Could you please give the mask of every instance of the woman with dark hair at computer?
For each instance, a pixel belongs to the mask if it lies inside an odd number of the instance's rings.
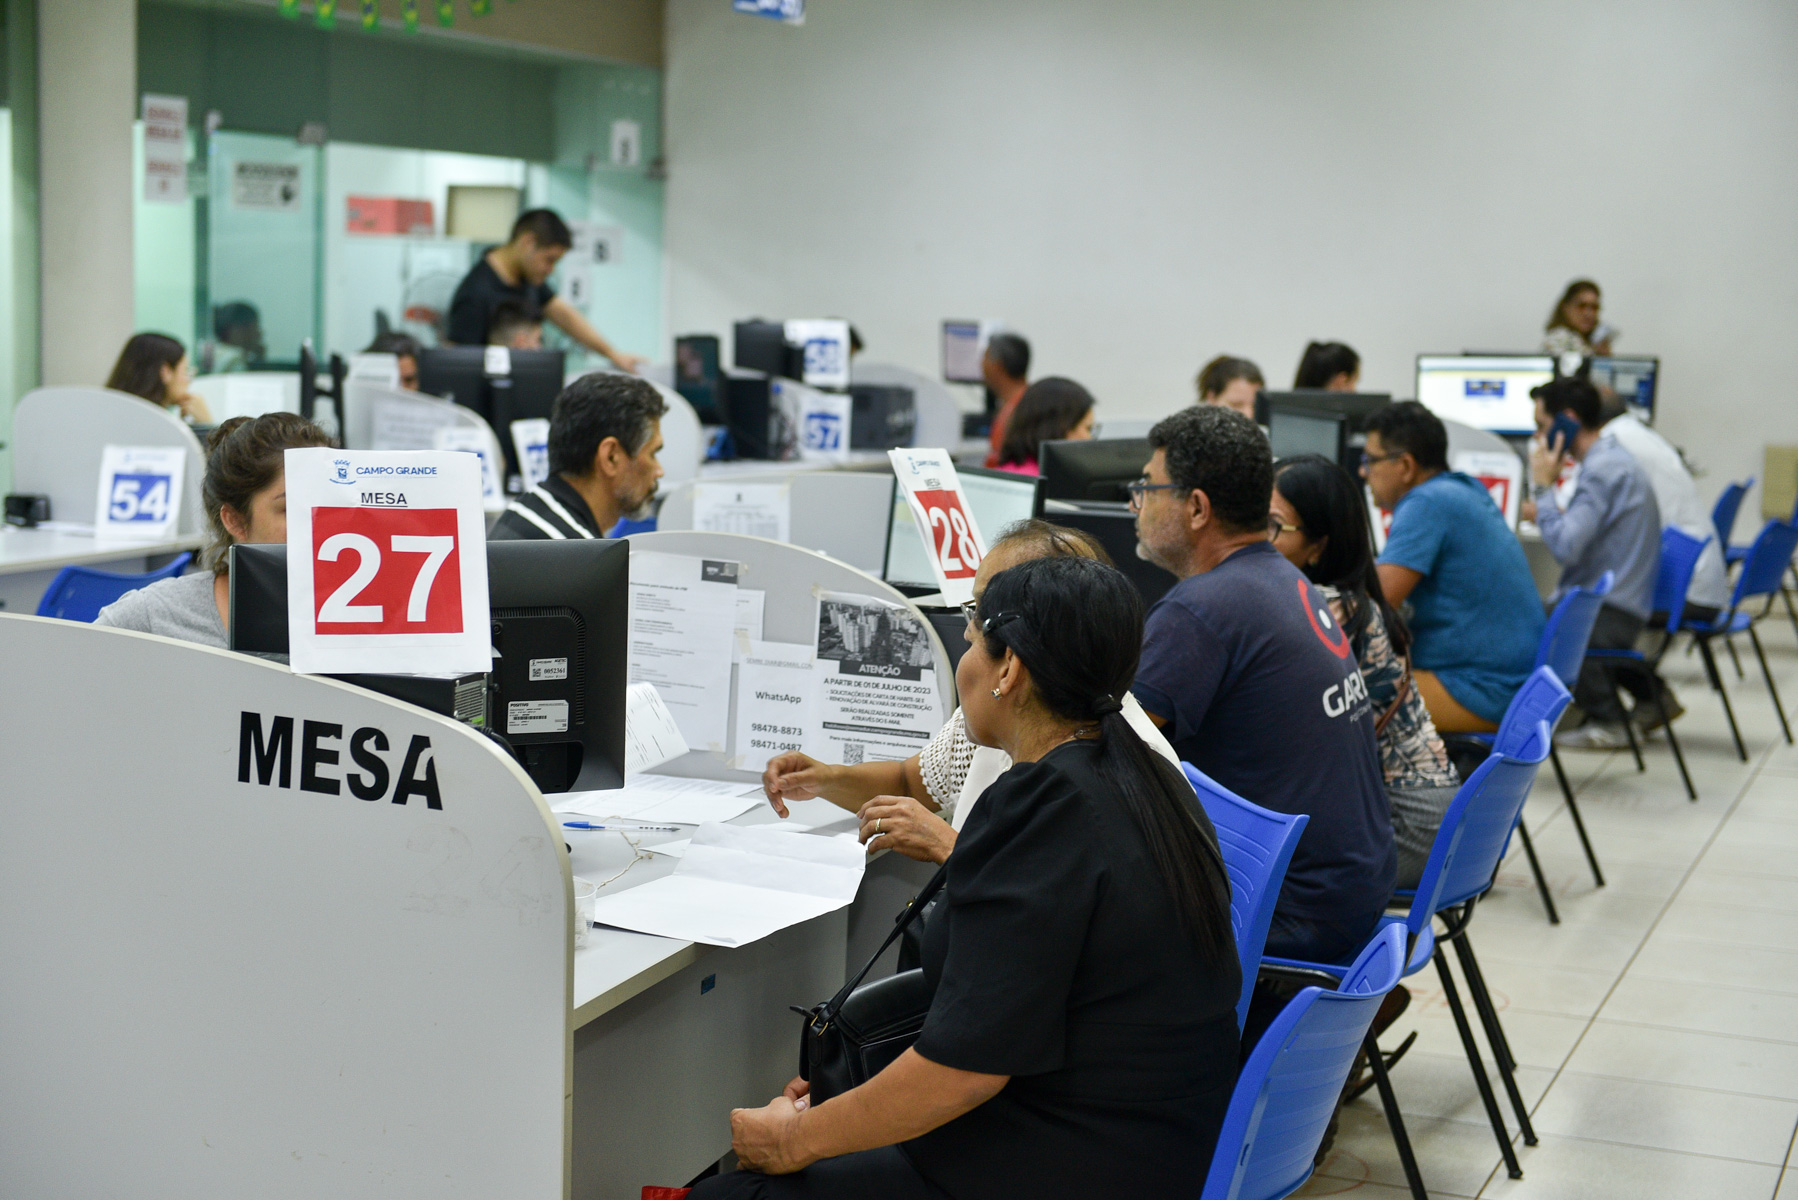
[[[196,571],[129,592],[101,611],[94,623],[190,641],[222,649],[228,648],[229,550],[233,544],[277,544],[286,542],[286,510],[284,453],[288,448],[329,447],[331,441],[320,427],[295,414],[276,412],[253,418],[233,416],[218,427],[209,439],[201,497],[211,536],[205,555],[210,570]]]
[[[814,1104],[801,1078],[763,1108],[732,1111],[732,1143],[742,1170],[701,1181],[692,1200],[841,1200],[1009,1197],[1161,1197],[1193,1194],[1207,1172],[1235,1077],[1240,1043],[1234,1009],[1241,985],[1230,921],[1230,888],[1211,825],[1180,772],[1145,745],[1120,710],[1140,655],[1144,608],[1134,586],[1114,568],[1080,557],[1029,561],[993,575],[971,616],[956,681],[974,742],[1004,750],[1016,765],[988,788],[947,865],[944,898],[924,924],[922,968],[933,997],[917,1042],[867,1083]]]
[[[1244,358],[1220,355],[1207,362],[1196,378],[1199,403],[1227,407],[1253,420],[1255,416],[1256,399],[1265,386],[1264,376],[1256,364]]]
[[[1445,748],[1410,674],[1408,629],[1401,615],[1387,602],[1375,565],[1370,524],[1361,487],[1336,463],[1320,455],[1302,455],[1278,463],[1268,528],[1275,547],[1317,585],[1349,639],[1375,712],[1375,726],[1398,856],[1397,887],[1413,887],[1419,878],[1443,816],[1460,783]]]
[[[1011,416],[999,452],[998,469],[1033,477],[1040,473],[1037,456],[1040,443],[1053,440],[1089,440],[1093,432],[1094,397],[1081,385],[1064,377],[1050,377],[1033,382],[1024,392]]]
[[[185,348],[178,340],[158,333],[137,333],[127,341],[106,383],[107,388],[141,397],[160,407],[174,411],[192,424],[211,425],[211,415],[205,402],[190,392],[192,376]]]
[[[1295,390],[1318,390],[1353,392],[1357,390],[1360,371],[1360,357],[1350,346],[1339,342],[1313,342],[1307,345],[1297,369],[1293,385]]]
[[[1601,323],[1601,290],[1593,280],[1581,278],[1569,283],[1558,300],[1545,327],[1543,351],[1557,356],[1572,353],[1585,357],[1610,354],[1615,331]]]

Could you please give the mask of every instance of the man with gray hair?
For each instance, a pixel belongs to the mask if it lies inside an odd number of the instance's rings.
[[[625,374],[595,373],[581,377],[562,391],[553,405],[547,446],[549,478],[512,501],[489,534],[490,540],[602,538],[622,518],[646,515],[663,471],[657,456],[664,443],[659,424],[668,407],[651,383]]]

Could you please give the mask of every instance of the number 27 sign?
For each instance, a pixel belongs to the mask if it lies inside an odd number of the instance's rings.
[[[951,460],[945,450],[896,449],[889,452],[899,487],[903,490],[925,544],[925,550],[947,603],[958,604],[972,598],[973,580],[987,549],[970,511]]]
[[[304,672],[486,672],[491,664],[480,464],[473,455],[448,451],[341,451],[308,448],[285,452],[288,522],[289,626],[293,670]]]

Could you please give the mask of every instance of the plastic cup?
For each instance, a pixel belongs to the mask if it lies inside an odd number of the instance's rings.
[[[591,881],[578,877],[573,877],[575,916],[574,945],[576,949],[584,948],[588,944],[598,895],[598,886]]]

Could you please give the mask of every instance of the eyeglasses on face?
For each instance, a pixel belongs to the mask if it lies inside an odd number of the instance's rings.
[[[1144,477],[1125,486],[1129,497],[1129,504],[1132,511],[1141,511],[1147,493],[1155,491],[1168,490],[1185,491],[1182,485],[1172,483],[1162,484],[1153,483]]]
[[[1360,464],[1363,469],[1375,464],[1398,459],[1406,452],[1402,451],[1377,455],[1373,455],[1363,452],[1360,457]]]
[[[1277,514],[1269,513],[1267,527],[1270,540],[1276,539],[1283,533],[1303,533],[1301,527],[1283,522]]]

